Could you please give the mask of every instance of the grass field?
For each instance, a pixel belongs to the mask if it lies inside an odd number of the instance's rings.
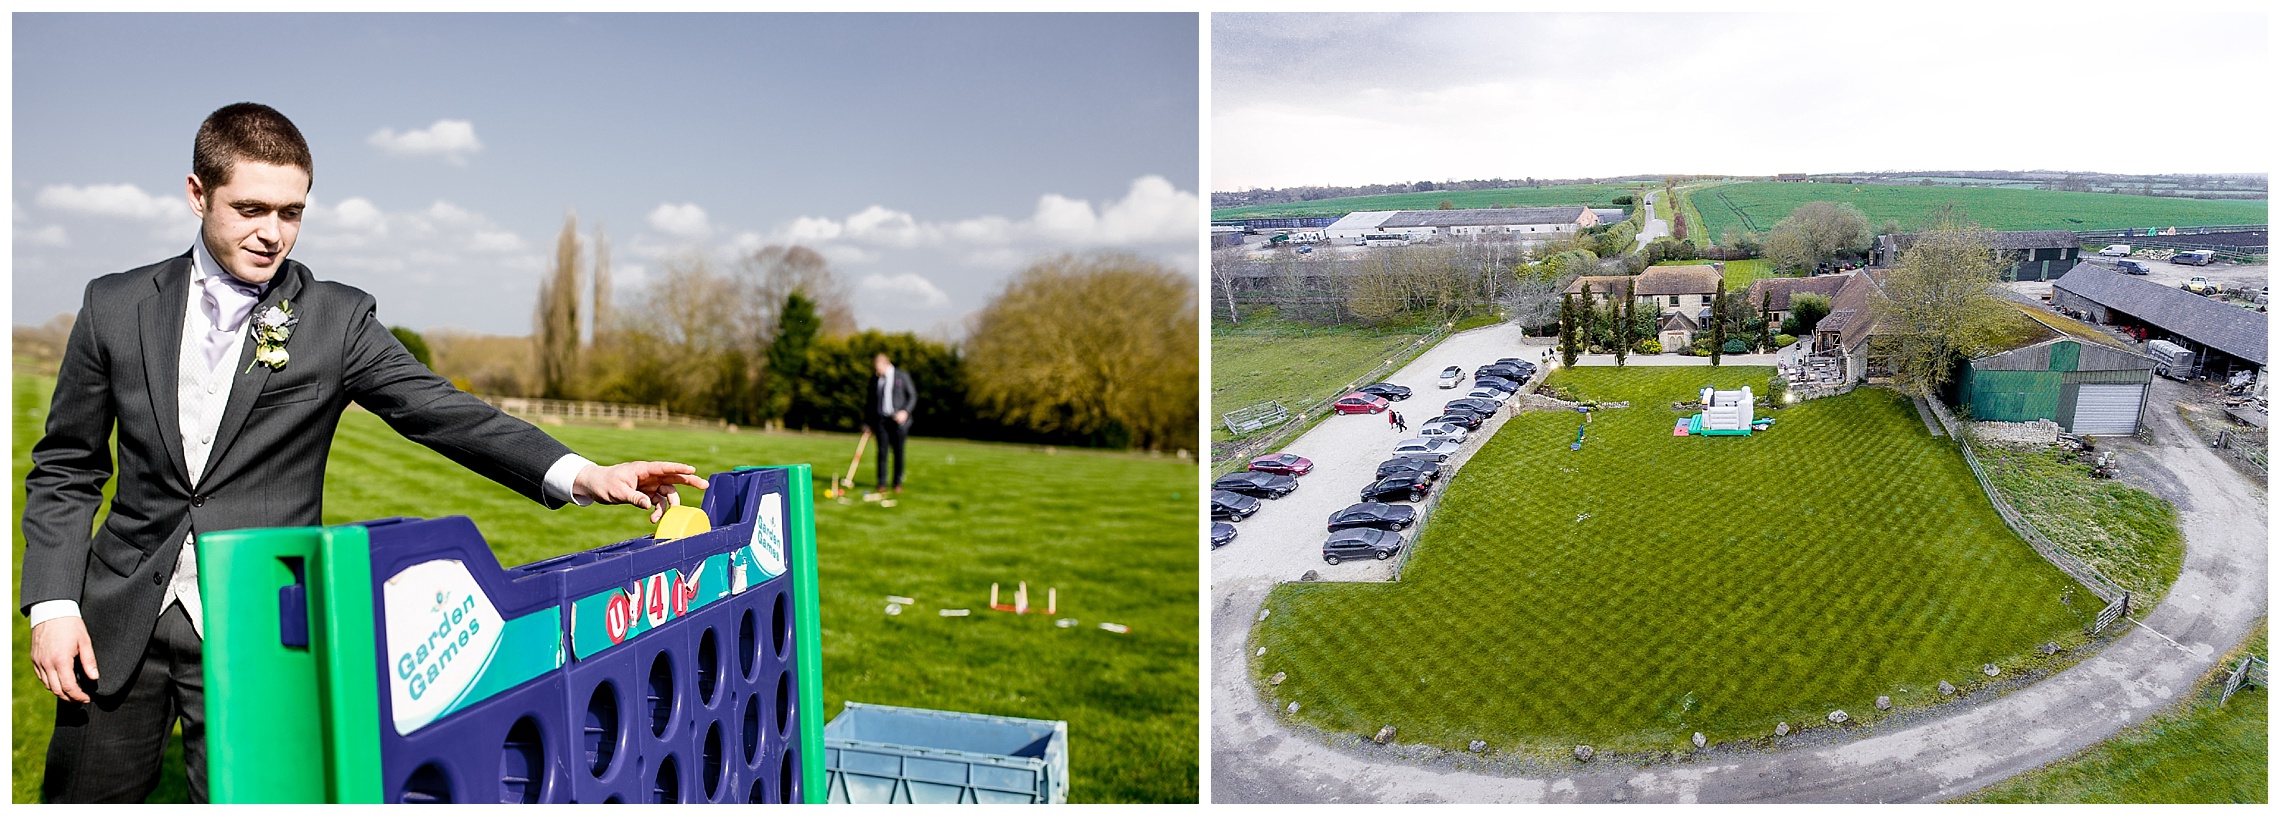
[[[2153,494],[2116,481],[2091,478],[2088,466],[2055,449],[2024,450],[1995,445],[1980,445],[1975,448],[1996,487],[2045,537],[2057,542],[2133,593],[2132,608],[2150,610],[2157,605],[2181,570],[2184,547],[2173,506]]]
[[[2261,625],[2246,647],[2229,654],[2199,685],[2181,706],[2128,729],[2080,754],[1997,784],[1964,801],[1976,803],[2268,803],[2268,689],[2247,687],[2222,706],[2217,705],[2225,676],[2245,654],[2268,655],[2268,631]]]
[[[1212,371],[1210,416],[1215,423],[1222,413],[1276,399],[1291,411],[1299,411],[1376,367],[1407,350],[1431,328],[1420,326],[1379,329],[1343,326],[1318,326],[1268,317],[1252,317],[1237,329],[1215,323],[1211,339]],[[1225,439],[1225,427],[1215,427],[1214,440]]]
[[[1889,219],[1897,219],[1905,230],[1921,229],[1940,208],[1952,201],[1973,221],[1992,230],[2159,228],[2184,225],[2268,224],[2267,202],[2182,199],[2113,194],[2009,189],[1803,183],[1750,182],[1724,185],[1696,192],[1692,197],[1714,239],[1730,227],[1738,232],[1749,229],[1736,207],[1761,231],[1768,230],[1798,206],[1810,201],[1848,202],[1863,210],[1873,230]]]
[[[1273,590],[1254,635],[1268,651],[1251,664],[1257,678],[1286,671],[1275,703],[1300,702],[1299,720],[1335,732],[1364,735],[1394,724],[1400,740],[1459,750],[1476,738],[1496,749],[1557,757],[1581,742],[1605,751],[1649,753],[1685,750],[1696,730],[1715,743],[1768,738],[1778,722],[1823,727],[1831,709],[1845,709],[1856,723],[1877,719],[1874,697],[1889,694],[1900,708],[1934,702],[1941,679],[1965,688],[1988,680],[1977,667],[1993,661],[2013,673],[2044,660],[2034,648],[2047,641],[2077,645],[2099,604],[2005,528],[1950,442],[1929,436],[1909,403],[1893,392],[1871,388],[1782,410],[1772,431],[1747,438],[1672,438],[1673,402],[1703,386],[1763,385],[1770,368],[1560,369],[1550,385],[1597,400],[1630,400],[1633,407],[1596,413],[1581,453],[1568,450],[1581,421],[1574,413],[1532,412],[1513,417],[1455,477],[1397,584],[1289,583]]]
[[[1750,284],[1759,278],[1779,277],[1769,261],[1762,259],[1744,259],[1724,262],[1724,278],[1728,293],[1738,297],[1745,292]],[[1714,262],[1705,260],[1664,260],[1655,266],[1683,266],[1706,265]]]
[[[1229,208],[1211,211],[1211,219],[1290,217],[1340,217],[1355,211],[1435,209],[1444,199],[1460,209],[1504,207],[1582,206],[1614,208],[1613,197],[1644,189],[1647,185],[1625,184],[1579,184],[1541,187],[1375,195]]]
[[[909,491],[898,508],[823,503],[817,515],[827,717],[848,700],[1069,721],[1072,801],[1193,802],[1198,796],[1197,468],[1192,462],[1159,457],[918,438],[910,441]],[[649,534],[645,513],[629,508],[544,509],[399,437],[372,415],[351,410],[336,437],[326,483],[326,523],[396,516],[470,515],[507,565]],[[782,435],[558,426],[548,431],[596,461],[675,458],[710,474],[742,464],[809,463],[825,474],[844,467],[854,443],[846,434]],[[15,625],[14,792],[16,802],[37,801],[53,704],[25,660],[27,632],[20,614]],[[983,608],[991,582],[1058,588],[1062,614],[1083,620],[1082,628],[1057,629],[1049,618],[981,612],[966,618],[939,618],[937,607]],[[21,485],[45,412],[53,380],[19,374],[14,381],[15,477]],[[895,618],[881,612],[888,594],[916,597],[918,607]],[[184,800],[178,759],[155,800]],[[1131,634],[1119,636],[1092,627],[1102,621],[1127,624]]]

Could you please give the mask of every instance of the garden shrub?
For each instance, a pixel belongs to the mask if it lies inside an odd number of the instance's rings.
[[[1662,347],[1658,339],[1643,339],[1636,344],[1636,351],[1641,354],[1653,355],[1662,353]]]
[[[1799,338],[1790,334],[1784,333],[1775,335],[1774,341],[1777,348],[1785,348],[1797,342]]]

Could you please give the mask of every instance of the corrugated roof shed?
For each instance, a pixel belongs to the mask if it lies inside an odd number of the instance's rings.
[[[1575,224],[1584,219],[1586,207],[1567,207],[1498,208],[1478,209],[1396,211],[1379,226],[1386,228],[1530,225]]]
[[[1593,208],[1592,212],[1600,224],[1609,224],[1627,219],[1627,215],[1622,208]]]
[[[2079,264],[2052,284],[2057,288],[2135,317],[2167,331],[2261,366],[2267,365],[2269,316],[2177,289],[2136,279],[2093,264]]]
[[[1388,218],[1399,211],[1355,211],[1344,216],[1323,229],[1330,230],[1340,230],[1353,229],[1366,230],[1378,228]]]
[[[2080,237],[2069,231],[2061,230],[2033,230],[2029,231],[1995,231],[1990,234],[1990,246],[1999,250],[2018,250],[2079,247],[2082,242]],[[1904,233],[1893,236],[1894,242],[1899,249],[1906,249],[1920,237],[1921,233]]]

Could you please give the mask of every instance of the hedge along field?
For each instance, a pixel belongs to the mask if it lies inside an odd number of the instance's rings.
[[[1298,719],[1332,732],[1366,735],[1393,724],[1400,740],[1460,750],[1476,738],[1498,750],[1560,756],[1579,743],[1632,754],[1688,750],[1696,730],[1715,743],[1769,737],[1778,723],[1825,727],[1828,712],[1842,708],[1858,723],[1876,719],[1875,697],[1888,694],[1901,707],[1933,703],[1941,679],[1963,688],[1989,680],[1977,670],[1992,661],[2009,673],[2045,659],[2034,648],[2047,641],[2077,645],[2100,604],[2003,526],[1950,441],[1929,436],[1907,400],[1875,388],[1779,410],[1773,430],[1749,437],[1674,438],[1672,402],[1690,399],[1701,386],[1763,386],[1770,368],[1592,368],[1559,370],[1550,384],[1598,400],[1630,400],[1632,407],[1595,413],[1581,452],[1569,451],[1582,417],[1568,412],[1528,412],[1512,418],[1454,478],[1398,584],[1288,583],[1274,589],[1253,635],[1268,651],[1251,662],[1256,677],[1288,673],[1272,693],[1276,707],[1299,702]]]
[[[1193,461],[1141,455],[919,438],[910,439],[907,491],[895,508],[823,501],[817,513],[826,717],[853,701],[1070,721],[1071,802],[1194,802],[1197,798],[1198,472]],[[624,507],[544,509],[393,433],[375,415],[351,410],[335,439],[326,482],[326,524],[403,516],[469,515],[507,566],[648,535],[647,513]],[[741,465],[807,463],[825,475],[844,468],[856,442],[852,436],[549,426],[550,433],[593,460],[674,459],[711,474]],[[54,704],[25,659],[29,633],[20,614],[15,625],[13,793],[17,802],[37,801]],[[21,485],[43,423],[53,379],[18,375],[14,383],[15,476]],[[1061,616],[1078,618],[1083,626],[1060,630],[1051,617],[987,611],[989,584],[1025,581],[1038,596],[1057,586]],[[177,753],[153,801],[186,801]],[[913,596],[919,603],[897,617],[883,614],[886,595]],[[970,618],[940,618],[939,608],[974,608]],[[1094,628],[1100,621],[1129,625],[1126,636]],[[869,461],[859,483],[870,484]]]
[[[1627,184],[1578,184],[1572,185],[1374,195],[1228,208],[1212,211],[1211,219],[1291,217],[1340,217],[1355,211],[1436,209],[1441,201],[1450,201],[1457,209],[1474,209],[1498,206],[1513,207],[1586,206],[1601,208],[1614,208],[1613,197],[1646,190],[1653,185]]]
[[[2226,201],[2151,197],[2119,194],[1969,187],[1931,187],[1857,184],[1749,182],[1722,185],[1693,192],[1692,199],[1713,238],[1730,228],[1738,233],[1749,229],[1732,207],[1740,207],[1761,230],[1768,230],[1802,204],[1812,201],[1851,203],[1866,213],[1872,231],[1889,219],[1897,219],[1905,230],[1922,229],[1944,205],[1954,201],[1969,219],[1991,230],[2165,228],[2170,226],[2268,224],[2267,201]]]

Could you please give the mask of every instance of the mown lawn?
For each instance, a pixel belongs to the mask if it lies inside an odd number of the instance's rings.
[[[1996,487],[2037,530],[2133,592],[2132,608],[2150,610],[2156,606],[2180,573],[2184,549],[2174,507],[2155,495],[2116,481],[2091,478],[2089,466],[2053,448],[2024,449],[1982,444],[1975,448]]]
[[[2261,626],[2246,645],[2227,656],[2198,686],[2181,706],[2128,729],[2072,757],[1993,785],[1964,801],[1978,803],[2268,803],[2268,689],[2247,686],[2221,707],[2218,702],[2224,680],[2245,653],[2268,657],[2268,630]]]
[[[823,502],[817,516],[827,717],[848,700],[1069,721],[1072,802],[1194,802],[1198,796],[1197,613],[1197,465],[1172,458],[918,438],[911,441],[908,492],[896,508]],[[400,437],[371,415],[351,410],[336,438],[326,483],[326,523],[396,516],[470,515],[509,566],[648,534],[647,514],[628,508],[543,509]],[[711,474],[740,465],[808,463],[824,474],[844,468],[855,441],[846,435],[556,427],[548,431],[594,460],[675,459]],[[20,614],[15,618],[14,795],[17,802],[37,801],[53,707],[25,660],[28,635]],[[14,381],[15,476],[21,485],[44,417],[53,380],[19,374]],[[1026,580],[1035,588],[1058,587],[1061,615],[1081,619],[1082,627],[1059,630],[1046,615],[1017,616],[986,612],[989,586]],[[154,801],[183,801],[186,795],[177,758]],[[882,614],[887,595],[914,596],[919,605],[897,617]],[[1131,633],[1120,636],[1092,627],[1100,621],[1126,624]],[[970,618],[942,618],[938,608],[977,608]]]
[[[1845,709],[1856,724],[1875,719],[1878,694],[1903,707],[1933,702],[1939,680],[1969,689],[1989,661],[2014,672],[2043,659],[2034,648],[2047,641],[2078,645],[2098,603],[2003,526],[1950,441],[1929,436],[1908,402],[1893,392],[1867,389],[1782,410],[1772,431],[1746,438],[1673,438],[1671,402],[1690,398],[1700,386],[1763,386],[1770,369],[1594,368],[1558,370],[1550,385],[1597,400],[1631,400],[1632,407],[1596,413],[1581,453],[1568,450],[1582,418],[1573,413],[1533,412],[1514,417],[1456,476],[1398,584],[1291,583],[1275,588],[1253,636],[1268,652],[1251,663],[1257,679],[1286,671],[1275,705],[1299,702],[1298,719],[1333,732],[1365,735],[1394,724],[1400,740],[1458,749],[1479,738],[1496,750],[1562,757],[1575,745],[1638,753],[1684,750],[1697,730],[1714,742],[1767,738],[1778,723],[1824,727],[1830,710]]]
[[[1970,187],[1935,187],[1857,184],[1748,182],[1718,186],[1726,200],[1709,191],[1694,197],[1710,237],[1721,236],[1728,227],[1740,232],[1746,228],[1734,208],[1739,207],[1762,229],[1769,230],[1798,206],[1810,201],[1849,202],[1862,210],[1873,229],[1893,218],[1906,230],[1920,230],[1946,203],[1955,202],[1968,218],[1991,230],[2162,228],[2184,225],[2268,224],[2267,202],[2163,198],[2118,194]]]
[[[1750,284],[1761,278],[1778,277],[1770,262],[1763,259],[1743,259],[1719,262],[1704,260],[1667,260],[1659,262],[1655,266],[1686,266],[1724,263],[1723,275],[1728,293],[1737,297],[1745,293]],[[1755,304],[1750,304],[1754,310]]]

